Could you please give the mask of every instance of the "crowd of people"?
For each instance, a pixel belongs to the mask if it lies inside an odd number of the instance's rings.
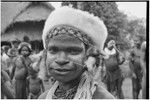
[[[22,99],[30,98],[37,99],[37,98],[44,90],[44,85],[42,79],[41,80],[38,76],[38,70],[33,69],[32,65],[33,61],[30,56],[32,52],[31,46],[29,43],[25,42],[21,42],[21,44],[18,40],[14,40],[16,41],[13,41],[11,49],[9,46],[3,46],[1,51],[2,51],[1,55],[2,71],[1,69],[2,76],[2,80],[1,78],[2,83],[2,98],[6,97],[5,96],[10,99],[11,98],[15,98],[19,99],[24,98]],[[6,86],[3,87],[3,84],[4,85]]]
[[[13,41],[11,47],[7,46],[3,46],[1,49],[1,86],[2,90],[1,94],[1,98],[16,99],[74,99],[114,99],[116,98],[123,99],[124,97],[122,89],[122,85],[124,78],[122,75],[120,67],[126,60],[129,60],[129,65],[132,71],[132,76],[133,98],[137,100],[139,93],[140,89],[142,89],[142,98],[146,99],[146,41],[142,45],[136,44],[131,51],[130,59],[126,59],[121,52],[117,49],[116,43],[114,39],[107,41],[107,29],[102,20],[97,17],[90,14],[86,12],[67,7],[62,7],[52,12],[46,21],[44,27],[42,36],[44,49],[39,54],[34,54],[29,40],[27,41]],[[51,79],[52,85],[50,89],[45,89],[44,82],[45,79]]]

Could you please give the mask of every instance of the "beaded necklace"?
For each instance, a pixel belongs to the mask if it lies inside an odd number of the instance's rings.
[[[67,90],[61,89],[58,85],[58,87],[55,92],[53,96],[51,97],[54,99],[73,99],[77,91],[78,85],[76,85],[72,88]]]

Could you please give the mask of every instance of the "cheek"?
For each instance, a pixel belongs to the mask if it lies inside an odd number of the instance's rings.
[[[55,61],[56,57],[56,55],[53,55],[49,53],[47,53],[46,64],[49,65],[53,62]]]
[[[67,55],[67,60],[68,58],[70,62],[75,62],[81,64],[82,66],[85,60],[85,53],[80,53],[82,54],[74,55]],[[57,55],[52,55],[54,54],[47,53],[46,64],[47,65],[50,67],[52,66],[49,66],[55,63],[53,62],[57,59]]]
[[[69,55],[68,58],[72,61],[77,62],[81,64],[84,62],[85,55],[84,54],[80,54],[78,55]]]

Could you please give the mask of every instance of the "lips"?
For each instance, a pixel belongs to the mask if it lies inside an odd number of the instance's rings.
[[[75,70],[76,69],[65,69],[57,68],[59,69],[53,68],[50,69],[51,71],[52,69],[55,74],[65,75]]]
[[[53,69],[61,72],[72,71],[72,69],[71,69]]]

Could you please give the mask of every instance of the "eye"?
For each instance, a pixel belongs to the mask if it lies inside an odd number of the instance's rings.
[[[49,51],[51,54],[55,54],[59,52],[58,48],[56,47],[51,47],[50,46]]]
[[[82,49],[74,48],[68,48],[67,51],[68,54],[73,55],[77,55],[81,53],[82,51]]]

